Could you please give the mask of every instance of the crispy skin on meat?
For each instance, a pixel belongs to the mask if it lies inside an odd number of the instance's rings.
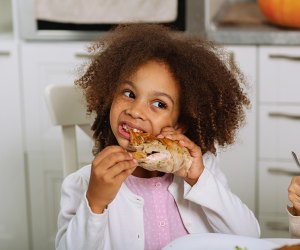
[[[168,173],[172,173],[182,168],[186,169],[187,172],[192,163],[192,158],[186,148],[180,145],[178,141],[171,140],[167,138],[158,138],[148,133],[133,132],[130,128],[130,144],[128,148],[132,152],[133,156],[138,162],[140,166],[148,170],[153,171],[155,170]]]

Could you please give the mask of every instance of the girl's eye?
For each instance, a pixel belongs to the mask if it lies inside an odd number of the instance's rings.
[[[135,98],[135,96],[133,92],[129,90],[125,90],[123,93],[126,97],[133,98]]]
[[[167,105],[163,102],[159,101],[156,101],[152,104],[155,106],[161,109],[166,109],[167,107]]]

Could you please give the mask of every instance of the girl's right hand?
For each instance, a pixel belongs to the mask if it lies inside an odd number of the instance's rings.
[[[86,196],[90,206],[91,210],[95,213],[102,213],[107,206],[115,197],[121,186],[123,182],[135,169],[137,165],[137,161],[133,158],[131,154],[119,146],[108,146],[99,153],[97,155],[92,163],[91,170],[91,174],[88,188]]]
[[[294,176],[292,179],[290,184],[288,188],[288,197],[291,202],[292,202],[294,211],[294,215],[300,216],[300,176]]]
[[[178,142],[182,145],[181,146],[185,147],[189,150],[191,157],[192,155],[193,160],[192,164],[188,171],[187,172],[184,168],[177,170],[179,171],[174,172],[174,175],[184,178],[184,180],[192,186],[197,182],[204,169],[202,154],[200,147],[193,142],[183,134],[181,133],[183,132],[181,128],[175,129],[171,127],[166,127],[161,130],[160,136],[159,134],[158,137],[165,137],[170,139],[180,141]]]

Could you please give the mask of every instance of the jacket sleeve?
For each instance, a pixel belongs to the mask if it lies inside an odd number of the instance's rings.
[[[198,205],[200,205],[213,232],[220,233],[236,234],[254,237],[260,237],[260,228],[258,222],[253,213],[237,196],[232,193],[227,184],[227,181],[225,176],[218,166],[216,157],[210,153],[206,153],[203,158],[205,168],[197,183],[192,188],[188,183],[184,182],[184,198]]]
[[[60,211],[58,217],[58,231],[56,236],[55,245],[57,250],[102,249],[104,243],[103,241],[105,232],[108,219],[108,212],[105,210],[103,214],[94,214],[90,209],[86,198],[87,180],[77,172],[66,177],[62,184],[61,193]]]

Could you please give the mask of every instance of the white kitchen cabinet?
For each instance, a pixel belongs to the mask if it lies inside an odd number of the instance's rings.
[[[287,195],[288,195],[287,189],[293,175],[300,175],[300,170],[294,162],[291,155],[291,150],[300,153],[300,99],[299,95],[300,91],[300,82],[299,78],[300,62],[300,47],[290,46],[261,46],[259,49],[259,64],[258,80],[259,84],[258,125],[258,149],[259,183],[258,201],[259,209],[259,220],[263,224],[262,231],[262,237],[271,237],[284,236],[288,235],[288,218],[286,208],[288,201]]]
[[[10,41],[0,41],[0,80],[1,84],[0,99],[1,128],[0,133],[0,157],[1,161],[0,170],[0,195],[1,199],[0,212],[0,249],[11,250],[25,250],[29,249],[27,211],[26,189],[25,180],[24,149],[22,130],[21,98],[19,78],[18,51],[17,43]]]
[[[290,181],[291,176],[297,173],[300,174],[300,172],[296,165],[288,162],[268,161],[261,161],[259,167],[260,172],[259,177],[260,188],[259,203],[259,210],[261,214],[268,216],[273,215],[274,217],[278,215],[286,215],[286,210],[287,204],[289,204],[288,200],[287,191],[288,185]],[[286,224],[288,224],[288,220],[286,220]]]
[[[287,189],[291,179],[292,175],[300,174],[299,170],[295,164],[288,162],[273,161],[261,160],[259,166],[259,194],[258,198],[259,210],[259,220],[261,227],[262,237],[290,237],[288,229],[288,218],[286,208],[289,203],[287,193]]]
[[[256,46],[233,46],[225,48],[232,53],[231,58],[237,63],[247,80],[249,85],[246,90],[251,101],[251,109],[246,111],[246,123],[240,130],[237,135],[236,143],[228,148],[221,150],[220,157],[220,164],[221,168],[225,173],[232,191],[239,196],[244,203],[254,212],[256,208],[256,202],[255,198],[256,194],[256,87],[256,66],[257,50]]]
[[[291,151],[294,151],[300,153],[300,105],[289,105],[287,104],[281,105],[277,103],[276,105],[272,104],[266,104],[260,105],[259,116],[259,160],[265,160],[292,161]],[[300,70],[300,63],[299,68]]]
[[[300,47],[270,46],[265,47],[259,47],[259,91],[260,95],[259,97],[260,103],[265,103],[300,104],[300,96],[299,98],[300,86],[299,72],[300,66]]]
[[[54,249],[54,240],[57,229],[57,217],[59,209],[60,191],[61,183],[63,178],[62,171],[62,136],[60,128],[52,125],[50,120],[50,116],[45,103],[44,94],[45,87],[50,84],[73,84],[75,79],[79,76],[78,71],[81,65],[87,61],[85,49],[86,44],[82,43],[63,42],[52,43],[24,42],[21,47],[22,67],[22,78],[25,126],[25,140],[26,156],[28,171],[31,228],[32,232],[32,250],[39,250],[43,249],[47,250]],[[78,131],[78,147],[80,152],[79,159],[82,165],[89,163],[92,158],[91,150],[93,145],[91,141],[82,132]]]

